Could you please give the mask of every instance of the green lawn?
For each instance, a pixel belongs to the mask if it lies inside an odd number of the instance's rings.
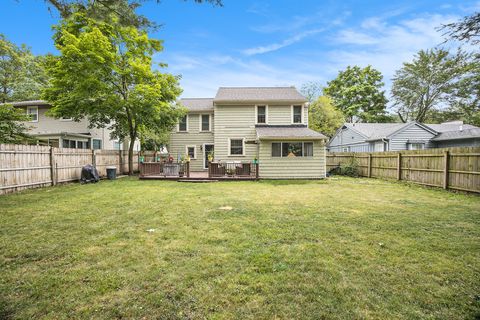
[[[138,180],[133,177],[91,185],[75,184],[29,191],[0,197],[0,319],[204,319],[478,319],[480,315],[480,197],[379,180],[339,178],[326,181],[230,182],[199,184]],[[219,209],[230,205],[231,210]]]

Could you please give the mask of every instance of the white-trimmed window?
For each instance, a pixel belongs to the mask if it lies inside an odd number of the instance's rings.
[[[190,157],[190,159],[196,159],[196,146],[192,145],[190,146],[186,146],[186,155]]]
[[[31,107],[27,107],[26,111],[28,116],[31,118],[30,122],[38,122],[38,108],[37,106],[33,106]]]
[[[102,140],[98,139],[93,139],[92,142],[92,148],[95,149],[102,149]]]
[[[267,124],[268,122],[268,106],[266,105],[257,105],[255,111],[256,109],[256,124]]]
[[[313,142],[272,142],[272,157],[313,157]]]
[[[230,139],[229,140],[229,156],[243,156],[244,154],[244,139],[242,138],[232,138]]]
[[[421,150],[425,149],[425,143],[407,143],[407,149],[410,150]]]
[[[342,147],[342,152],[350,152],[350,147],[348,146],[346,147]]]
[[[295,124],[302,124],[303,122],[303,106],[301,105],[296,105],[292,106],[292,123]]]
[[[200,131],[203,132],[207,132],[211,131],[211,118],[210,114],[201,114],[200,117]]]
[[[177,131],[180,132],[188,132],[188,115],[186,115],[180,119],[178,125]]]

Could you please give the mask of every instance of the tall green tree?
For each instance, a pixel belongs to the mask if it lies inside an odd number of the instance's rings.
[[[343,115],[341,111],[334,106],[330,97],[326,96],[320,96],[314,102],[310,104],[309,111],[309,127],[316,131],[320,132],[330,137],[334,135],[337,129],[342,125],[345,120]]]
[[[342,111],[348,122],[354,122],[358,121],[365,122],[383,122],[386,118],[386,104],[388,101],[385,96],[385,92],[381,90],[384,85],[382,81],[383,77],[379,71],[369,66],[362,68],[355,66],[348,66],[346,70],[339,72],[337,78],[327,83],[327,86],[323,89],[324,94],[329,96],[333,99],[333,103],[335,107]]]
[[[441,29],[445,31],[444,34],[447,38],[471,43],[474,45],[480,44],[480,12],[477,12],[472,15],[464,17],[464,18],[456,22],[450,23],[442,26]]]
[[[4,35],[0,34],[0,102],[4,103],[13,101],[30,100],[39,99],[41,91],[47,83],[47,79],[43,63],[46,58],[41,56],[35,57],[25,45],[18,47],[7,39]]]
[[[471,93],[471,80],[474,75],[475,66],[470,59],[472,56],[459,50],[456,54],[451,54],[447,51],[442,49],[433,49],[431,50],[422,50],[417,54],[412,62],[404,63],[402,68],[396,72],[393,81],[392,91],[393,105],[400,118],[403,122],[414,120],[421,122],[425,122],[430,120],[432,114],[453,107],[453,108],[461,106],[465,107],[472,104],[468,100],[476,99]]]
[[[24,123],[30,119],[25,113],[22,109],[15,108],[10,104],[0,104],[0,143],[23,143],[28,140],[29,140],[29,136],[26,134],[27,128]]]
[[[314,81],[310,81],[305,83],[301,86],[300,91],[302,95],[306,97],[309,103],[311,103],[316,100],[321,96],[323,88],[322,87],[320,83]]]
[[[53,105],[51,114],[57,117],[69,117],[77,121],[86,117],[92,126],[111,128],[113,137],[123,140],[127,138],[129,142],[129,173],[133,174],[133,156],[134,144],[142,131],[148,130],[161,133],[172,128],[183,113],[183,109],[174,104],[181,92],[177,76],[152,70],[152,55],[162,50],[161,42],[148,37],[146,31],[119,24],[117,16],[113,14],[110,22],[94,20],[79,12],[64,20],[55,29],[55,45],[60,53],[60,57],[51,57],[47,64],[47,71],[51,77],[50,86],[44,91],[44,98]]]
[[[119,19],[118,23],[125,26],[133,26],[139,28],[157,28],[158,24],[150,20],[145,16],[137,13],[136,10],[143,4],[148,1],[154,1],[159,4],[161,0],[43,0],[49,5],[49,9],[54,8],[60,14],[62,18],[68,18],[75,12],[82,11],[86,13],[88,17],[98,20],[102,20],[114,13]],[[222,0],[192,0],[197,3],[210,3],[216,6],[223,6]]]

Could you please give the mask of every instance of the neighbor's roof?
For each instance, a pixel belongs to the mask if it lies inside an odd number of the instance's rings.
[[[436,131],[440,133],[444,132],[455,131],[471,129],[475,129],[479,127],[467,124],[463,124],[462,120],[457,122],[455,122],[436,124],[424,124],[427,126]]]
[[[270,102],[268,101],[284,102],[303,103],[307,101],[305,97],[298,92],[296,88],[292,86],[293,87],[220,87],[214,99],[214,103],[223,102]]]
[[[318,140],[329,139],[324,135],[322,134],[310,129],[305,126],[295,126],[292,125],[288,126],[257,126],[256,129],[258,140],[286,139],[292,139],[296,140],[301,139]]]
[[[29,100],[31,101],[26,101],[10,102],[4,103],[7,104],[11,104],[11,105],[20,107],[21,106],[34,106],[45,105],[49,105],[47,101],[41,100]]]
[[[180,100],[180,103],[184,106],[191,112],[212,111],[213,111],[213,98],[185,98]]]
[[[471,129],[452,131],[446,131],[439,134],[439,135],[431,140],[438,141],[452,140],[463,139],[480,138],[480,128],[475,127]]]
[[[409,123],[345,123],[344,126],[358,132],[370,140],[386,138],[388,136],[404,127],[409,125]]]

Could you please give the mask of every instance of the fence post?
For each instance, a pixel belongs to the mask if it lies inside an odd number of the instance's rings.
[[[187,178],[190,178],[190,161],[187,161],[186,164]]]
[[[95,149],[92,149],[92,166],[96,168],[96,154]]]
[[[448,188],[449,176],[449,151],[447,150],[445,151],[444,152],[444,175],[443,188],[446,189]]]
[[[211,161],[208,161],[208,177],[211,178]]]
[[[255,164],[255,178],[258,179],[259,179],[259,164],[258,160]]]
[[[55,156],[53,147],[50,147],[50,169],[52,186],[56,185],[56,179],[55,160]]]
[[[397,158],[397,180],[401,180],[401,154],[399,151]]]
[[[123,163],[122,154],[122,150],[119,150],[119,171],[118,169],[119,174],[123,174]]]
[[[370,152],[368,155],[368,160],[367,177],[370,178],[371,178],[372,160],[372,155]]]

